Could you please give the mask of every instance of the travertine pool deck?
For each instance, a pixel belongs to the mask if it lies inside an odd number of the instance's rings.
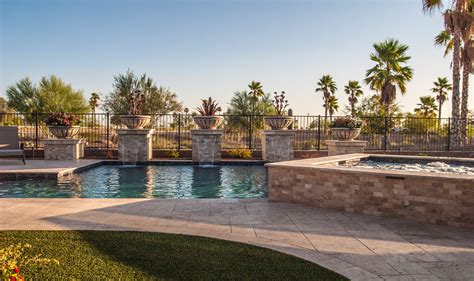
[[[58,199],[10,199],[2,198],[0,202],[0,230],[118,230],[162,232],[204,236],[253,244],[277,250],[303,258],[328,268],[355,280],[474,280],[474,232],[470,230],[412,222],[310,207],[288,203],[269,202],[265,199],[198,199],[194,200],[166,199],[82,199],[78,198]]]
[[[0,180],[7,178],[9,179],[13,177],[19,178],[38,177],[50,178],[54,179],[66,175],[73,173],[78,170],[100,164],[104,160],[80,159],[81,160],[64,161],[31,160],[27,160],[25,166],[21,161],[15,160],[10,160],[0,159]]]

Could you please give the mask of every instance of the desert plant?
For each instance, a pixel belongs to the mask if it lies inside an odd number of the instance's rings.
[[[77,115],[67,114],[63,112],[59,112],[61,113],[53,113],[50,115],[45,119],[45,123],[49,126],[79,126],[81,122]]]
[[[222,110],[218,103],[210,97],[207,99],[202,99],[202,103],[201,106],[196,108],[197,112],[203,116],[214,116],[219,112]]]
[[[272,104],[275,109],[277,115],[282,116],[286,114],[287,113],[286,108],[289,106],[288,101],[286,98],[286,94],[285,91],[281,91],[280,95],[278,92],[274,92],[274,97],[272,101]]]

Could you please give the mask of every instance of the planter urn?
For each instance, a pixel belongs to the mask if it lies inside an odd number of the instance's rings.
[[[334,137],[338,140],[343,141],[349,141],[353,140],[359,136],[361,129],[359,128],[331,128],[331,132],[333,137]]]
[[[291,126],[292,125],[294,121],[294,117],[290,116],[267,116],[269,117],[264,117],[265,123],[273,130],[287,130],[289,126]]]
[[[48,126],[49,131],[57,138],[60,139],[69,139],[73,138],[78,134],[80,127],[81,126]]]
[[[129,129],[141,129],[146,126],[150,123],[151,116],[143,115],[121,115],[120,118],[121,123],[127,127]]]
[[[200,129],[209,130],[214,130],[218,128],[222,123],[223,121],[223,117],[221,116],[194,116],[193,118],[195,123],[197,124]]]

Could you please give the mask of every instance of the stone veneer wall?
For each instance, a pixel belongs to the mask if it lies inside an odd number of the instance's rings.
[[[81,139],[43,139],[44,147],[44,160],[76,160],[82,158],[84,155],[84,141]]]
[[[367,145],[367,141],[352,140],[350,141],[328,140],[326,140],[326,144],[328,148],[328,156],[332,156],[339,155],[357,153],[364,153],[364,150]]]
[[[152,135],[154,131],[153,129],[117,129],[118,139],[118,160],[125,162],[145,162],[152,159]]]
[[[451,177],[405,176],[403,178],[368,172],[351,172],[334,170],[299,167],[280,167],[268,167],[268,178],[269,182],[268,193],[269,200],[308,204],[312,206],[340,210],[350,212],[407,219],[435,224],[440,224],[474,229],[474,188],[472,179],[459,179]]]
[[[275,162],[286,161],[294,159],[294,131],[290,130],[266,130],[263,132],[262,147],[262,157],[264,161],[269,162]]]
[[[192,160],[195,162],[205,163],[209,163],[220,162],[222,157],[221,149],[222,145],[222,138],[223,130],[210,130],[200,129],[198,130],[191,130],[192,136]]]

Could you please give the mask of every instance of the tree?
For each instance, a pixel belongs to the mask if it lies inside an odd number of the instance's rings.
[[[328,99],[326,104],[324,105],[325,109],[327,109],[328,112],[330,117],[330,120],[332,120],[333,115],[338,111],[339,107],[337,96],[331,95]]]
[[[8,87],[6,93],[8,100],[7,105],[14,110],[28,115],[34,112],[44,112],[48,113],[55,112],[80,113],[85,113],[89,111],[89,108],[81,90],[74,90],[70,84],[67,84],[61,79],[53,75],[48,78],[43,77],[38,86],[34,85],[31,80],[27,77],[21,80],[14,85]]]
[[[4,113],[8,111],[7,103],[5,99],[1,97],[0,98],[0,113]]]
[[[97,108],[99,104],[100,98],[99,94],[98,94],[94,92],[90,94],[92,95],[91,96],[89,100],[89,105],[91,109],[94,114],[96,113],[96,108]]]
[[[364,133],[373,134],[383,134],[385,130],[385,118],[380,116],[388,116],[385,112],[385,107],[380,101],[380,95],[373,95],[369,97],[364,97],[356,107],[356,111],[355,116],[361,118],[365,121],[366,125],[362,128]],[[399,105],[396,103],[392,103],[390,107],[391,116],[401,117],[402,115]],[[389,118],[387,123],[387,127],[388,131],[392,130],[399,122],[401,118]]]
[[[450,8],[443,10],[443,0],[423,0],[423,11],[431,13],[436,10],[441,10],[444,17],[446,32],[452,36],[452,49],[453,53],[452,66],[452,112],[453,122],[451,142],[451,146],[457,146],[462,143],[463,135],[463,124],[460,112],[460,72],[462,64],[466,66],[463,71],[463,76],[466,82],[463,86],[463,92],[466,98],[464,102],[463,111],[465,116],[467,116],[467,105],[468,83],[468,78],[470,70],[470,59],[466,50],[463,51],[461,45],[462,41],[466,47],[470,38],[470,29],[472,18],[470,14],[472,7],[471,0],[450,0]]]
[[[257,102],[261,97],[265,96],[265,93],[263,92],[261,83],[256,81],[252,81],[248,86],[250,90],[248,94],[251,96],[252,106],[252,114],[255,115],[255,106]]]
[[[238,91],[234,93],[226,113],[226,129],[238,131],[244,130],[248,130],[250,123],[250,119],[249,115],[256,115],[252,120],[252,130],[255,132],[264,128],[263,118],[259,118],[258,116],[275,115],[275,110],[272,105],[271,97],[268,93],[260,98],[252,109],[252,96],[246,91]]]
[[[438,117],[441,122],[442,114],[442,107],[444,103],[448,98],[448,91],[452,89],[452,85],[451,85],[446,77],[438,77],[437,81],[433,82],[435,86],[430,90],[437,95],[435,97],[438,102]]]
[[[413,71],[407,64],[411,57],[405,54],[409,47],[394,39],[388,39],[385,41],[380,43],[376,43],[373,45],[375,52],[370,55],[370,59],[377,64],[372,68],[368,70],[367,69],[365,82],[368,84],[371,89],[377,91],[380,95],[380,101],[385,108],[384,112],[389,116],[391,115],[390,108],[396,99],[396,92],[397,87],[403,96],[406,92],[406,83],[412,79]]]
[[[435,98],[430,96],[424,96],[420,97],[420,103],[416,104],[419,106],[415,108],[415,112],[423,117],[427,118],[436,117],[436,112],[438,109]]]
[[[358,101],[358,97],[362,96],[363,92],[361,87],[358,81],[354,81],[352,80],[348,82],[349,83],[345,86],[344,90],[347,95],[349,95],[348,99],[351,109],[351,115],[354,116],[355,114],[355,105],[356,105]]]
[[[155,83],[152,78],[144,74],[140,76],[136,76],[132,71],[128,70],[125,74],[119,74],[114,76],[113,91],[107,96],[102,105],[103,110],[111,113],[114,115],[119,115],[128,114],[129,108],[128,99],[129,95],[132,90],[140,90],[144,95],[144,104],[142,114],[148,114],[163,115],[172,112],[179,112],[182,108],[182,104],[177,99],[177,95],[169,89],[161,86],[159,88]],[[116,117],[113,122],[117,122]]]
[[[318,86],[315,90],[317,92],[322,92],[323,96],[324,105],[323,106],[325,109],[325,122],[327,122],[328,110],[328,102],[331,96],[334,95],[337,90],[337,87],[335,82],[332,77],[333,76],[327,75],[323,75],[317,83],[317,87]]]

